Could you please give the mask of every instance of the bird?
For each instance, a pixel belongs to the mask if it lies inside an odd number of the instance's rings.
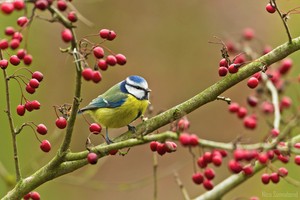
[[[135,127],[129,124],[144,114],[150,102],[149,100],[151,89],[148,88],[148,84],[146,80],[142,77],[137,75],[131,75],[124,80],[116,84],[109,89],[105,92],[94,99],[85,107],[84,107],[78,111],[79,114],[83,113],[87,113],[97,122],[101,125],[106,128],[106,134],[105,138],[107,145],[114,142],[109,138],[108,131],[109,128],[120,128],[126,126],[128,127],[128,130],[135,132]]]

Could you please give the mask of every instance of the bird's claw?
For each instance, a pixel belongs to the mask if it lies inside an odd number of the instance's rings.
[[[134,133],[136,132],[136,127],[135,126],[127,125],[128,129],[128,131],[130,131]]]

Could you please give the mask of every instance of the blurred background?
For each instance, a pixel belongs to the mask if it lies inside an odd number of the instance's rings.
[[[218,63],[221,58],[220,45],[210,44],[209,41],[215,41],[214,36],[238,41],[244,28],[250,27],[255,30],[255,37],[274,48],[288,40],[279,16],[266,13],[265,6],[269,1],[226,0],[203,1],[157,0],[152,1],[124,0],[101,1],[96,0],[76,1],[72,2],[82,15],[93,23],[92,28],[81,22],[76,22],[78,39],[90,34],[97,34],[101,28],[113,29],[117,34],[117,39],[105,44],[116,53],[123,53],[129,62],[124,66],[115,66],[102,73],[104,79],[98,84],[84,81],[82,89],[83,106],[116,83],[133,74],[140,75],[146,78],[152,90],[151,100],[155,113],[168,109],[190,98],[220,79],[218,75]],[[59,24],[36,19],[27,35],[28,39],[27,45],[29,53],[33,55],[32,71],[39,70],[46,76],[35,94],[26,96],[31,100],[38,99],[41,104],[41,109],[20,117],[14,114],[14,121],[17,126],[27,121],[46,124],[49,134],[39,138],[51,140],[53,146],[50,154],[41,152],[39,144],[30,128],[26,128],[18,137],[19,155],[23,176],[28,176],[49,161],[57,150],[64,135],[64,131],[59,130],[54,126],[56,117],[53,106],[72,102],[75,76],[73,58],[58,49],[68,47],[59,37],[63,27]],[[43,199],[115,199],[148,200],[153,199],[153,154],[147,145],[131,148],[127,156],[109,156],[100,160],[97,165],[85,167],[75,172],[46,183],[37,189]],[[188,115],[191,125],[190,132],[196,134],[201,138],[223,142],[230,142],[240,135],[255,141],[261,139],[268,129],[263,119],[255,131],[245,130],[241,121],[227,112],[227,105],[221,101],[215,101]],[[202,186],[195,185],[191,179],[193,172],[193,159],[187,148],[179,147],[176,153],[158,156],[158,199],[183,199],[180,189],[175,180],[173,173],[176,171],[191,197],[195,197],[205,192]],[[260,182],[260,173],[227,194],[223,199],[247,198],[254,196],[264,199],[262,192],[294,192],[300,189],[283,180],[278,184],[270,184],[266,186]],[[4,112],[5,102],[3,79],[1,75],[0,94],[0,162],[12,175],[14,171],[11,137],[8,130],[8,123]],[[73,152],[85,150],[85,140],[89,134],[88,126],[79,115],[76,125],[71,148]],[[244,82],[222,94],[246,107],[245,98],[252,92]],[[16,26],[16,19],[22,15],[19,11],[10,16],[0,15],[0,39],[4,36],[3,30],[7,26]],[[217,175],[213,182],[217,184],[230,175],[226,165],[227,158],[221,168],[214,168]],[[12,110],[20,103],[20,90],[15,82],[11,80]],[[293,36],[298,36],[300,29],[297,21],[299,16],[294,15],[289,23]],[[278,2],[283,11],[299,6],[296,0]],[[299,72],[299,52],[291,56],[295,63],[291,76],[296,77]],[[299,168],[292,163],[286,165],[292,177],[299,177]],[[288,90],[292,95],[297,108],[299,88],[295,87]],[[0,196],[4,196],[8,189],[4,182],[0,179]],[[122,133],[126,128],[109,131],[112,138]],[[92,138],[94,145],[103,142],[102,138],[93,136]],[[40,17],[50,17],[43,12],[37,12]],[[100,41],[99,37],[93,37],[94,42]],[[17,68],[11,67],[8,71],[11,73]],[[158,130],[167,130],[169,125]],[[280,167],[282,163],[274,163]],[[91,56],[89,63],[93,64]]]

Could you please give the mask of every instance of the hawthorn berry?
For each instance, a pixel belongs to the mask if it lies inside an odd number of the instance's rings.
[[[255,129],[257,125],[257,120],[252,116],[246,116],[243,121],[244,125],[247,129]]]
[[[21,27],[25,26],[28,22],[29,20],[26,16],[22,16],[17,19],[17,24]]]
[[[203,175],[199,172],[198,173],[194,173],[192,176],[192,179],[195,184],[202,184],[204,180],[204,179]]]
[[[23,59],[24,64],[26,65],[30,65],[32,62],[32,56],[30,54],[26,54]]]
[[[3,50],[8,48],[9,44],[7,40],[6,39],[2,39],[1,41],[0,39],[0,49],[2,49]]]
[[[280,104],[280,108],[288,108],[292,105],[292,101],[290,97],[284,96],[281,100]]]
[[[197,163],[200,168],[205,168],[207,166],[207,162],[205,161],[203,156],[202,156],[198,158]]]
[[[70,22],[76,22],[78,19],[77,15],[75,11],[71,11],[70,13],[69,11],[67,18],[68,18]]]
[[[165,144],[166,143],[158,143],[157,148],[157,153],[162,156],[163,155],[167,152],[167,148]]]
[[[262,173],[261,180],[263,184],[268,184],[270,181],[270,175],[265,173],[263,175]]]
[[[101,60],[98,60],[97,64],[99,68],[100,69],[104,71],[106,71],[108,67],[108,66],[105,60],[103,59],[99,59]]]
[[[253,39],[255,34],[254,33],[253,29],[249,28],[245,28],[243,32],[243,36],[245,40],[252,40]]]
[[[274,6],[272,6],[269,2],[266,6],[266,11],[270,13],[272,13],[276,12],[276,10]]]
[[[43,74],[41,72],[37,71],[36,71],[32,74],[32,78],[37,79],[40,83],[43,79]]]
[[[288,163],[289,161],[289,156],[288,155],[284,155],[280,154],[280,156],[279,154],[277,158],[283,163]]]
[[[101,29],[99,33],[100,37],[104,39],[107,39],[109,34],[110,30],[106,29]]]
[[[247,98],[247,102],[249,106],[254,107],[257,105],[258,101],[257,97],[253,96],[248,96]]]
[[[213,169],[211,168],[206,168],[204,172],[204,175],[207,179],[211,180],[215,177],[215,173]]]
[[[151,151],[155,152],[156,150],[157,152],[157,147],[159,143],[160,142],[155,141],[151,141],[150,143],[150,147]]]
[[[8,61],[5,59],[1,60],[0,61],[0,68],[2,69],[6,69],[8,65]]]
[[[48,1],[46,0],[37,0],[35,3],[35,7],[41,10],[46,10],[49,5]]]
[[[268,156],[267,153],[262,152],[262,154],[261,152],[258,156],[258,161],[262,164],[266,164],[268,160]]]
[[[32,78],[31,80],[30,78],[29,84],[32,88],[36,88],[35,89],[39,87],[39,83],[40,84],[38,80],[34,78]]]
[[[20,60],[16,55],[12,55],[10,58],[10,63],[15,66],[16,66],[20,64]]]
[[[174,152],[177,150],[177,146],[176,143],[170,141],[166,141],[164,144],[167,152],[169,153]]]
[[[295,163],[298,165],[300,165],[300,155],[296,155],[294,159]]]
[[[110,150],[109,153],[111,155],[116,155],[118,151],[118,149],[112,149],[114,150]]]
[[[35,100],[34,99],[31,103],[32,108],[35,110],[36,110],[40,109],[40,105],[39,101]]]
[[[228,166],[231,172],[236,173],[236,174],[241,172],[243,168],[242,167],[242,166],[238,161],[234,160],[230,160],[228,164]]]
[[[272,103],[267,101],[263,101],[265,102],[262,102],[261,107],[262,111],[264,112],[262,113],[269,114],[270,114],[274,112],[274,107]]]
[[[252,175],[253,173],[253,167],[250,165],[243,167],[243,173],[246,175]]]
[[[64,29],[61,33],[62,40],[67,43],[71,41],[73,38],[73,37],[72,33],[70,29]]]
[[[245,154],[246,151],[242,149],[238,149],[234,150],[234,151],[233,155],[235,160],[238,161],[245,159],[246,152]]]
[[[278,70],[280,74],[284,75],[285,74],[290,70],[293,64],[292,60],[289,58],[285,58],[287,59],[282,60],[281,65],[280,65]]]
[[[197,135],[196,134],[191,134],[190,137],[189,141],[190,140],[189,144],[191,145],[189,146],[198,146],[199,144],[199,139]]]
[[[55,123],[58,128],[63,129],[67,126],[67,121],[64,117],[61,117],[57,118]]]
[[[90,68],[85,68],[84,70],[83,68],[82,74],[83,78],[88,81],[92,80],[93,78],[93,74],[94,74],[92,69]]]
[[[106,39],[110,41],[114,40],[115,39],[117,35],[116,34],[113,30],[110,30],[108,35]]]
[[[296,143],[294,145],[295,148],[300,149],[300,142]]]
[[[25,90],[26,88],[26,91],[30,94],[36,93],[35,92],[35,88],[32,87],[28,84],[27,83]]]
[[[40,200],[40,194],[38,192],[34,191],[32,192],[30,192],[30,196],[32,200]]]
[[[233,64],[229,65],[228,69],[229,73],[233,74],[238,72],[239,68],[237,64]]]
[[[12,39],[9,44],[10,48],[14,50],[15,49],[17,49],[20,45],[20,41],[17,39]]]
[[[278,175],[282,177],[286,177],[288,174],[288,170],[286,168],[282,167],[278,169]]]
[[[15,32],[14,28],[10,26],[9,26],[5,28],[5,35],[10,36],[12,36]]]
[[[259,82],[259,80],[255,77],[250,77],[247,82],[247,86],[252,89],[257,87],[257,86]]]
[[[177,128],[179,131],[183,131],[187,130],[190,126],[190,124],[189,120],[185,117],[184,117],[180,119],[179,120],[177,124]]]
[[[25,114],[26,108],[25,110],[25,105],[20,105],[22,104],[18,105],[16,111],[17,109],[17,114],[21,116],[23,116]]]
[[[190,145],[190,135],[187,133],[182,133],[181,135],[180,133],[179,140],[180,144],[181,142],[181,145],[186,146]]]
[[[122,54],[116,54],[115,57],[117,61],[117,64],[121,65],[125,65],[127,61],[126,57]]]
[[[26,110],[30,112],[34,110],[34,109],[31,102],[30,101],[26,101],[25,106]]]
[[[238,103],[234,102],[232,103],[228,106],[228,107],[229,112],[236,113],[234,112],[238,112],[239,108],[240,107]]]
[[[36,130],[39,134],[43,135],[47,134],[47,127],[43,124],[39,124],[38,126],[37,124]]]
[[[94,48],[93,51],[94,56],[99,59],[104,57],[104,51],[102,47],[97,46],[97,47]]]
[[[24,0],[14,0],[13,3],[14,9],[18,10],[22,10],[25,6]]]
[[[117,64],[117,60],[115,56],[113,55],[108,55],[106,58],[106,63],[111,66],[113,66]]]
[[[65,0],[58,0],[57,3],[57,8],[61,11],[65,11],[67,8],[67,4]]]
[[[49,152],[51,149],[51,143],[47,140],[43,140],[40,145],[40,149],[45,152]]]
[[[240,107],[237,113],[237,116],[240,118],[244,118],[247,114],[247,109],[244,107]]]
[[[26,50],[22,49],[20,49],[16,52],[18,53],[16,54],[19,59],[23,59],[24,58],[26,54]]]
[[[270,179],[271,181],[276,184],[277,183],[280,181],[280,175],[279,177],[278,173],[274,172],[272,174],[271,172]]]
[[[221,66],[220,68],[219,66],[218,73],[220,77],[222,77],[226,76],[228,72],[228,71],[227,67]]]
[[[222,163],[222,156],[220,155],[213,155],[212,159],[212,163],[216,166],[220,166]]]
[[[24,200],[29,200],[31,198],[31,194],[29,193],[28,193],[24,196],[23,197]]]
[[[10,2],[4,2],[0,4],[1,8],[1,11],[5,14],[11,14],[14,10],[14,5]]]
[[[22,33],[18,32],[15,32],[12,37],[12,39],[16,39],[20,41],[20,43],[23,39],[23,37]]]
[[[203,181],[203,185],[206,190],[212,190],[214,186],[211,180],[206,179]]]
[[[204,153],[203,156],[205,162],[207,163],[211,163],[212,161],[212,153],[208,151]]]
[[[92,123],[89,127],[90,132],[94,133],[95,134],[99,134],[101,132],[102,128],[99,124],[95,123]]]
[[[97,163],[98,159],[98,155],[96,153],[90,152],[89,154],[88,152],[87,159],[88,163],[92,164],[93,165]]]
[[[224,58],[222,59],[221,59],[219,63],[219,67],[224,67],[228,68],[228,64],[226,59]]]
[[[93,71],[93,75],[92,80],[94,83],[97,83],[101,81],[102,80],[102,76],[100,72],[98,71]]]
[[[272,138],[273,137],[277,137],[279,134],[280,133],[278,129],[274,129],[274,127],[271,131]]]

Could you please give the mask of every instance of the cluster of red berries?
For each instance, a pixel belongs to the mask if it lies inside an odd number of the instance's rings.
[[[163,155],[166,153],[171,153],[176,151],[177,149],[177,144],[173,142],[169,141],[164,142],[162,143],[157,141],[154,141],[150,142],[150,147],[151,151],[156,152],[160,155],[162,156]]]
[[[107,70],[109,66],[121,65],[125,65],[127,61],[126,57],[122,54],[115,54],[110,50],[106,47],[102,45],[106,40],[111,41],[115,39],[117,35],[116,34],[113,30],[106,29],[102,29],[99,31],[99,35],[104,41],[100,43],[102,44],[96,44],[92,46],[92,51],[93,55],[96,60],[96,64],[95,65],[94,70],[88,67],[83,69],[82,74],[83,78],[88,81],[92,80],[93,82],[97,83],[101,81],[102,77],[101,73],[97,70],[99,69],[103,71]],[[105,53],[104,48],[108,49],[109,53],[105,58]]]
[[[22,198],[25,200],[31,200],[29,199],[36,200],[40,200],[40,194],[38,192],[34,191],[31,192],[27,194]]]
[[[15,0],[11,2],[9,2],[9,1],[1,3],[0,6],[0,10],[1,8],[2,13],[6,14],[10,14],[15,10],[20,11],[18,10],[22,10],[26,7],[25,6],[24,0]]]
[[[262,174],[261,179],[262,183],[264,184],[268,184],[270,181],[276,184],[280,181],[280,177],[286,177],[288,174],[288,170],[286,168],[282,167],[278,169],[277,172],[274,172],[270,174],[266,173]]]

